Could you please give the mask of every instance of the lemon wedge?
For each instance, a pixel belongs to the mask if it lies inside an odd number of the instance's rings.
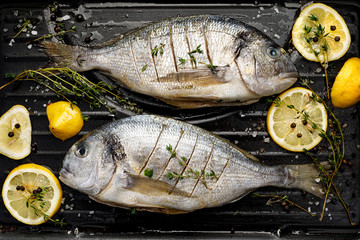
[[[79,133],[82,128],[84,123],[80,109],[77,106],[66,101],[57,101],[59,102],[52,103],[48,105],[46,110],[49,123],[49,130],[55,137],[64,141],[74,136]]]
[[[292,31],[292,40],[295,47],[303,57],[311,61],[322,62],[327,61],[328,62],[339,59],[348,51],[351,41],[350,33],[345,21],[337,11],[327,5],[320,3],[314,3],[304,8],[294,23]]]
[[[322,139],[321,134],[322,130],[325,132],[327,128],[327,115],[325,107],[322,103],[318,102],[311,91],[307,89],[299,87],[296,87],[288,90],[280,95],[271,106],[268,112],[267,119],[267,127],[269,134],[275,143],[290,151],[296,152],[300,152],[304,149],[309,150],[317,145]]]
[[[10,158],[18,160],[18,159],[22,159],[29,155],[31,151],[31,138],[32,128],[28,110],[24,106],[20,105],[15,105],[4,114],[0,117],[0,153]]]
[[[5,206],[12,216],[22,223],[33,225],[38,225],[43,223],[50,219],[60,208],[62,197],[62,190],[58,180],[48,168],[35,164],[23,164],[13,169],[9,174],[5,180],[2,191],[2,196]]]

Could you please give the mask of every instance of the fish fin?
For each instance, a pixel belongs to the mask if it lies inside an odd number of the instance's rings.
[[[166,82],[179,83],[173,85],[177,88],[180,87],[186,89],[197,87],[206,86],[217,84],[222,84],[228,82],[223,76],[225,72],[229,66],[219,66],[216,71],[212,71],[206,67],[199,67],[195,69],[185,70],[181,70],[178,72],[171,73],[163,77],[159,78],[159,82]]]
[[[45,41],[43,41],[36,45],[40,47],[41,47],[43,51],[47,54],[50,59],[50,62],[46,64],[48,65],[45,67],[68,67],[74,70],[79,71],[85,71],[82,68],[81,53],[87,48],[79,46],[74,46],[60,43]]]
[[[128,174],[129,179],[130,178],[128,186],[126,188],[131,191],[138,192],[145,195],[165,195],[163,194],[170,195],[170,194],[174,195],[186,197],[190,196],[190,193],[181,190],[163,181],[147,177],[139,176],[141,175]]]
[[[314,165],[316,164],[304,164],[300,165],[286,165],[286,166],[290,173],[294,181],[290,184],[287,186],[290,188],[295,188],[303,190],[318,197],[323,198],[324,198],[324,191],[322,185],[316,182],[315,179],[319,177],[320,173],[319,169]]]

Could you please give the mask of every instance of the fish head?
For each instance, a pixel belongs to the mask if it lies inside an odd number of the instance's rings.
[[[71,187],[89,195],[95,195],[101,192],[109,183],[112,177],[112,173],[116,170],[116,164],[114,163],[113,152],[113,147],[108,142],[113,139],[100,131],[95,131],[83,137],[72,146],[67,153],[63,161],[63,165],[60,171],[60,176],[59,178],[62,182]]]
[[[298,77],[298,72],[288,53],[281,47],[266,36],[260,33],[254,36],[254,34],[248,36],[248,41],[243,41],[245,46],[239,48],[236,60],[240,70],[242,79],[250,91],[261,96],[268,96],[282,92],[287,89],[295,83]]]

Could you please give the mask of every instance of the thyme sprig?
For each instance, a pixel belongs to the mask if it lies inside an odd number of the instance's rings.
[[[306,155],[311,158],[314,163],[318,168],[323,175],[324,175],[321,180],[325,187],[325,195],[321,214],[320,221],[323,219],[327,201],[331,190],[332,190],[338,198],[342,204],[348,216],[350,223],[354,225],[349,211],[349,207],[342,198],[340,192],[337,187],[334,183],[334,179],[337,175],[343,161],[345,153],[345,147],[344,138],[340,122],[330,108],[322,98],[317,94],[314,91],[309,85],[308,82],[300,78],[301,84],[313,92],[309,97],[311,100],[316,101],[323,104],[330,117],[328,120],[328,125],[332,127],[331,131],[326,132],[326,129],[324,130],[318,127],[318,125],[312,121],[309,115],[305,111],[301,111],[293,106],[285,103],[279,98],[274,99],[276,100],[268,100],[276,105],[274,106],[279,106],[284,103],[288,108],[293,109],[299,113],[306,121],[310,123],[312,128],[317,130],[320,132],[318,134],[327,141],[330,147],[332,153],[330,157],[329,155],[328,161],[333,167],[332,172],[325,168],[320,164],[320,160],[313,156],[311,152],[304,148],[303,150]]]
[[[129,103],[128,101],[121,97],[117,90],[110,85],[102,81],[95,83],[89,80],[85,77],[77,72],[68,68],[65,67],[61,68],[46,68],[35,70],[26,70],[16,76],[8,75],[14,78],[9,82],[0,87],[0,90],[14,82],[19,81],[34,81],[46,87],[55,93],[60,97],[70,102],[76,103],[75,101],[71,101],[70,98],[81,99],[89,104],[90,108],[93,110],[102,106],[106,107],[110,113],[113,113],[114,108],[108,105],[105,96],[108,95],[112,96],[119,104],[126,104],[132,109],[139,111],[134,103]]]
[[[198,61],[195,56],[195,54],[203,54],[203,50],[201,48],[201,44],[194,49],[195,50],[190,51],[187,53],[189,58],[183,58],[179,57],[178,59],[179,61],[179,65],[182,65],[186,63],[187,62],[192,62],[190,63],[194,65],[195,69],[196,68],[198,63],[204,65],[210,69],[212,73],[215,73],[216,67],[218,67],[209,63],[201,62],[203,61]]]
[[[52,222],[56,225],[58,225],[62,227],[68,223],[64,223],[64,218],[60,219],[54,219],[52,218],[44,212],[45,207],[49,203],[44,200],[44,195],[48,192],[49,192],[50,188],[49,186],[34,188],[35,189],[30,189],[27,185],[23,184],[24,187],[28,196],[26,202],[26,207],[29,208],[33,209],[35,215],[38,216],[43,216],[44,220],[48,220]]]
[[[161,58],[164,53],[164,49],[163,49],[165,45],[166,44],[161,43],[160,44],[155,46],[152,50],[152,56],[157,56],[159,52]]]
[[[183,180],[181,179],[188,178],[193,178],[199,180],[207,189],[212,190],[212,188],[208,187],[206,179],[214,179],[218,180],[218,178],[213,170],[212,169],[209,173],[205,173],[205,170],[195,170],[192,168],[188,166],[188,159],[185,157],[179,157],[176,152],[173,148],[170,144],[166,146],[166,150],[170,152],[171,154],[170,158],[173,159],[177,159],[179,164],[184,167],[187,170],[180,174],[176,172],[169,172],[167,175],[168,179]]]
[[[327,70],[329,64],[328,63],[328,55],[329,45],[326,38],[329,37],[329,33],[325,32],[325,27],[321,25],[318,21],[318,17],[311,13],[308,17],[311,22],[312,26],[309,26],[305,25],[304,28],[304,37],[306,42],[308,43],[309,47],[314,54],[317,59],[320,63],[324,70],[326,82],[327,94],[327,98],[329,99],[330,97],[328,77]],[[317,45],[316,50],[314,47],[315,43]],[[322,58],[321,60],[319,55],[323,56],[323,60]]]
[[[252,196],[253,197],[269,198],[269,199],[266,204],[267,205],[271,205],[275,203],[284,203],[284,202],[289,204],[290,206],[294,206],[311,215],[311,216],[315,216],[316,215],[312,213],[307,210],[303,207],[299,205],[294,202],[289,200],[287,195],[283,196],[277,195],[266,195],[255,193],[253,193]]]

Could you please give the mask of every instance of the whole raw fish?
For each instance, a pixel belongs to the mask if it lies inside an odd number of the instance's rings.
[[[45,52],[53,59],[53,65],[60,67],[66,66],[80,72],[96,69],[113,79],[119,84],[124,85],[133,91],[148,95],[162,100],[169,104],[182,108],[194,108],[212,106],[225,106],[250,104],[256,102],[262,97],[279,93],[290,87],[297,79],[298,73],[285,50],[260,31],[240,21],[231,18],[216,16],[200,15],[202,16],[179,17],[152,24],[127,34],[122,37],[111,40],[99,46],[90,47],[72,46],[50,42],[42,42]]]
[[[272,186],[301,189],[318,196],[322,196],[322,187],[315,182],[318,172],[313,164],[306,165],[268,166],[262,164],[253,156],[215,135],[195,126],[173,119],[151,115],[140,115],[112,122],[85,136],[72,146],[65,157],[60,174],[60,180],[69,186],[86,194],[96,201],[113,206],[173,214],[190,212],[198,209],[219,206],[238,200],[257,188],[265,186]]]

